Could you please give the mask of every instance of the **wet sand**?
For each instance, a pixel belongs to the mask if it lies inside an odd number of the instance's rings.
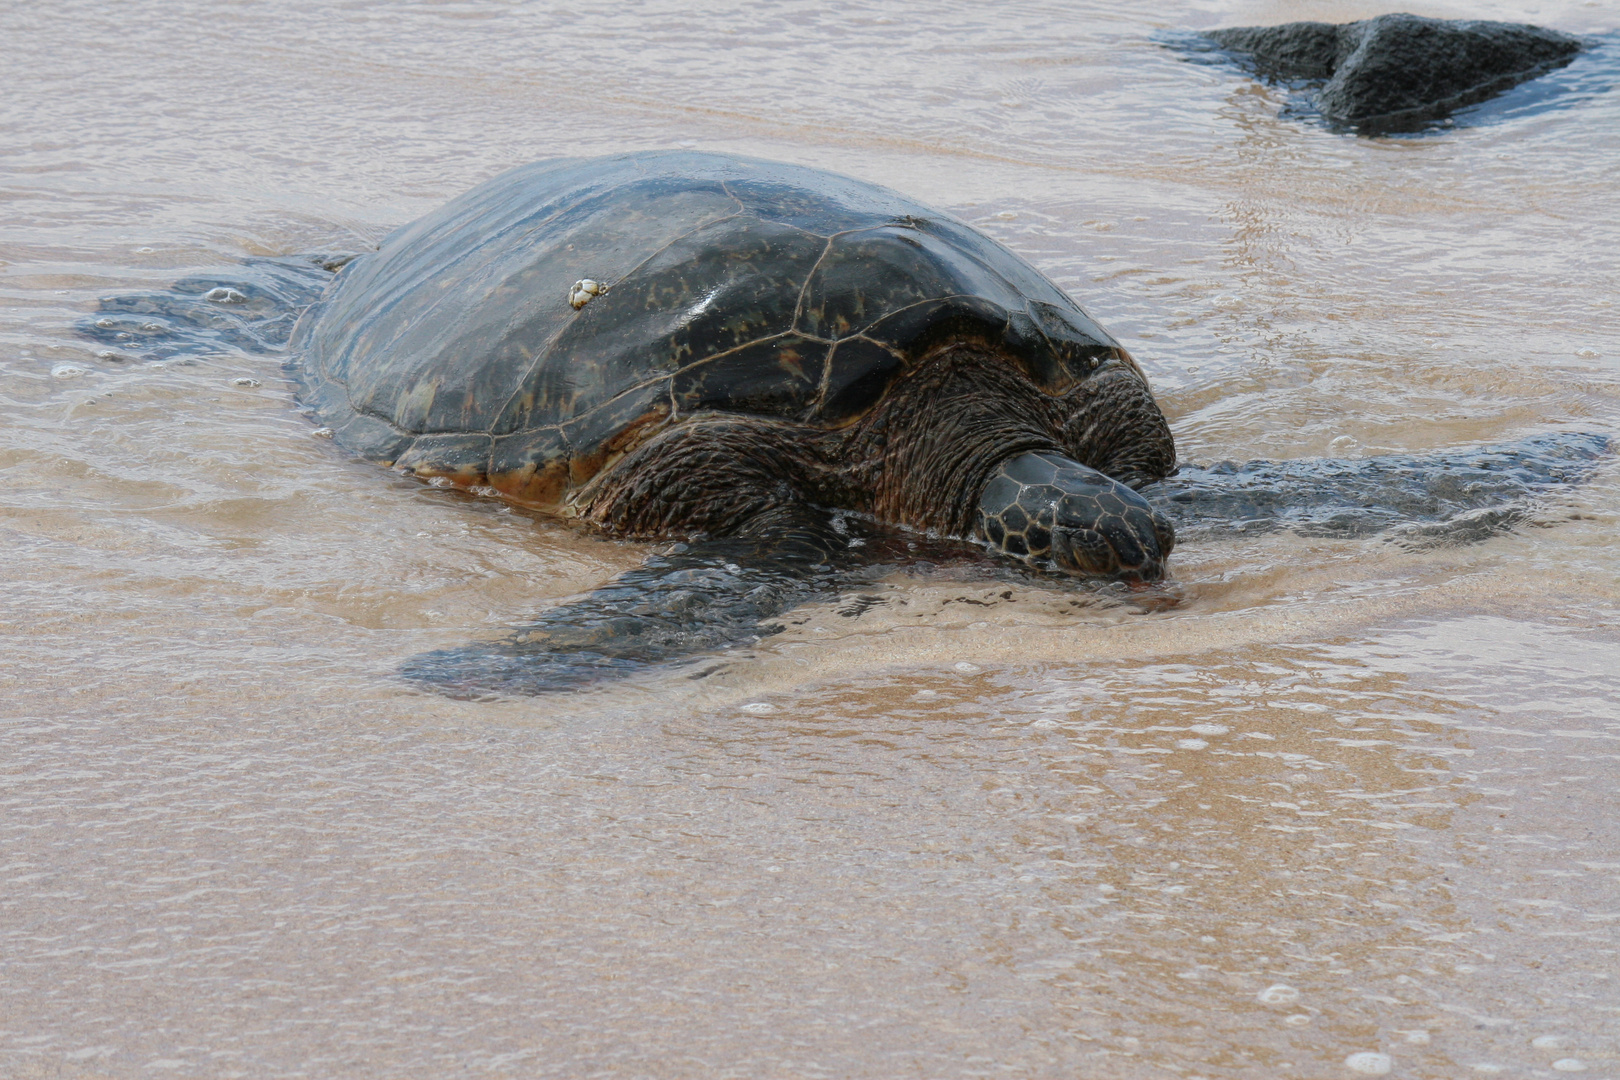
[[[1036,263],[1125,344],[1149,373],[1187,460],[1415,452],[1620,424],[1620,98],[1577,88],[1555,109],[1502,110],[1436,138],[1356,140],[1281,114],[1287,94],[1162,48],[1164,30],[1377,13],[1366,5],[743,7],[694,16],[675,4],[545,12],[479,0],[399,6],[60,3],[11,11],[0,262],[0,1069],[4,1077],[1255,1077],[1620,1076],[1620,556],[1620,470],[1544,500],[1531,524],[1478,545],[1438,549],[1282,535],[1201,538],[1172,559],[1182,602],[1156,612],[958,575],[894,578],[869,605],[801,608],[783,634],[706,664],[546,699],[457,701],[417,692],[393,674],[405,657],[486,637],[640,562],[644,552],[349,460],[294,410],[279,356],[224,352],[155,362],[73,334],[100,296],[154,287],[252,255],[357,250],[501,169],[545,156],[689,145],[828,167],[892,186],[972,222]],[[1620,11],[1606,0],[1538,8],[1420,6],[1419,14],[1527,19],[1577,33],[1613,33]]]

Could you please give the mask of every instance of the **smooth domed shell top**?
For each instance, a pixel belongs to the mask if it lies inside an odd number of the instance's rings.
[[[743,413],[834,429],[864,415],[900,376],[937,345],[964,339],[990,344],[1048,393],[1061,393],[1121,349],[1077,305],[1025,261],[965,224],[875,185],[814,169],[709,154],[672,152],[547,161],[506,172],[389,237],[376,254],[355,259],[300,322],[291,345],[306,402],[343,445],[369,458],[476,482],[480,476],[517,498],[541,505],[559,501],[630,444],[663,426],[702,411]],[[569,292],[578,280],[601,281],[607,290],[575,310]]]

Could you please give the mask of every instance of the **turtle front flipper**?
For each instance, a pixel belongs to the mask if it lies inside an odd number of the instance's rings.
[[[1359,537],[1391,530],[1423,544],[1469,543],[1496,535],[1530,516],[1535,496],[1584,479],[1613,447],[1608,436],[1594,433],[1550,433],[1492,446],[1424,455],[1391,455],[1354,459],[1308,459],[1182,466],[1176,475],[1143,488],[1143,492],[1184,536],[1217,531],[1254,533],[1290,529],[1309,536]]]
[[[1170,523],[1130,487],[1098,471],[1054,453],[1034,451],[1003,462],[984,487],[979,504],[979,522],[984,538],[1007,554],[1036,563],[1050,562],[1055,568],[1081,576],[1145,582],[1161,581],[1175,541]]]
[[[449,696],[524,695],[571,689],[606,678],[622,677],[656,665],[754,640],[781,629],[768,620],[802,603],[836,596],[850,581],[850,571],[861,563],[851,553],[853,536],[807,518],[759,537],[729,537],[678,545],[578,599],[553,608],[503,640],[425,653],[405,663],[400,674],[424,687]]]

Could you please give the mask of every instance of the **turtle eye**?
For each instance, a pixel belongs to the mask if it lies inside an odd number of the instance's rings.
[[[1054,563],[1066,572],[1087,577],[1110,576],[1118,570],[1118,563],[1113,550],[1100,533],[1091,528],[1061,528],[1053,532],[1051,551]]]

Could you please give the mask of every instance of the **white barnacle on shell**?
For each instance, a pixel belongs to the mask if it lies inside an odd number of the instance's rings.
[[[593,279],[582,279],[575,282],[571,287],[568,294],[568,301],[573,308],[577,310],[581,308],[595,297],[604,294],[608,288],[607,284]]]

